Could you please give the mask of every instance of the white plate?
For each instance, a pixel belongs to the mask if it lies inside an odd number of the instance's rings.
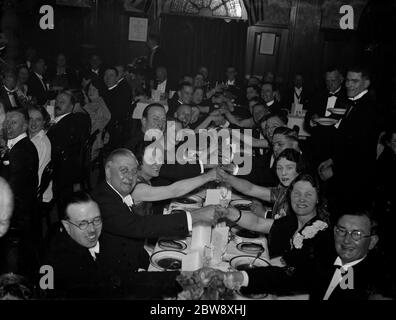
[[[332,118],[328,118],[322,117],[324,118],[318,118],[314,120],[314,121],[320,125],[325,126],[330,126],[334,125],[339,121],[337,120]]]
[[[183,256],[187,255],[183,252],[174,250],[161,250],[163,251],[158,251],[151,255],[150,260],[151,264],[158,269],[162,270],[163,271],[170,271],[181,270]]]
[[[242,242],[237,244],[236,248],[240,251],[250,255],[252,254],[255,255],[259,253],[260,252],[264,252],[264,248],[263,245],[257,243],[249,242]]]
[[[346,111],[346,109],[340,108],[330,108],[327,110],[334,114],[339,115],[344,115]]]
[[[263,235],[261,233],[244,229],[238,226],[235,226],[230,229],[231,235],[232,233],[235,237],[240,239],[242,241],[237,241],[240,242],[251,242],[252,239],[258,239],[263,238]]]
[[[241,200],[234,200],[230,202],[230,206],[231,205],[242,211],[251,211],[252,200],[245,200],[239,199]]]
[[[231,259],[229,263],[232,268],[240,271],[249,269],[249,265],[254,261],[252,268],[262,267],[266,267],[270,265],[270,263],[266,260],[262,258],[257,258],[257,260],[255,256],[244,255],[240,255],[242,256],[237,256]]]
[[[162,239],[158,241],[158,244],[161,249],[168,250],[173,250],[182,251],[186,249],[187,248],[187,244],[184,241],[180,240],[172,240]]]

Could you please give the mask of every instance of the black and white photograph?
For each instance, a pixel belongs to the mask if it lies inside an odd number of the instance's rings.
[[[396,0],[0,0],[0,300],[24,300],[54,302],[90,301],[99,306],[102,301],[129,301],[140,319],[218,317],[251,318],[275,300],[350,301],[393,300],[396,296],[395,241],[396,205]]]

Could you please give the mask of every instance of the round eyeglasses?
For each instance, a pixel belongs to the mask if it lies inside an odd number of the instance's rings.
[[[334,229],[336,235],[340,237],[346,237],[347,234],[349,234],[351,238],[355,241],[360,241],[361,239],[371,237],[371,233],[370,235],[366,235],[361,231],[357,230],[349,231],[343,228],[336,226]]]
[[[77,227],[81,230],[85,230],[88,228],[89,224],[91,224],[95,227],[97,227],[101,225],[102,224],[102,220],[101,217],[96,217],[90,221],[84,220],[81,221],[77,224],[74,223],[69,220],[67,220],[68,222],[69,223]]]

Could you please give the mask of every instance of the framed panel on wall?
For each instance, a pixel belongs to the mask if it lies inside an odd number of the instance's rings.
[[[264,55],[273,55],[274,53],[276,37],[276,34],[272,33],[261,33],[260,35],[260,39],[259,54]]]

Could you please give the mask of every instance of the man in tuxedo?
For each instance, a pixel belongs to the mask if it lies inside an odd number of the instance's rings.
[[[28,116],[23,109],[15,109],[6,113],[6,132],[8,140],[6,149],[2,155],[2,161],[0,167],[0,175],[8,181],[14,196],[14,209],[10,227],[12,232],[8,233],[5,238],[5,251],[8,258],[3,260],[7,263],[6,268],[10,271],[16,272],[21,271],[27,271],[33,261],[29,260],[29,253],[32,253],[31,246],[37,238],[35,232],[34,224],[37,220],[35,214],[36,197],[38,185],[38,167],[39,163],[37,150],[26,134],[28,126]]]
[[[276,89],[274,84],[269,82],[264,82],[261,88],[261,97],[265,102],[270,112],[270,113],[279,112],[282,108],[281,104],[277,101],[275,100],[275,96],[274,94],[277,89]]]
[[[182,82],[179,86],[178,92],[170,99],[168,99],[168,101],[169,111],[168,109],[169,114],[174,114],[176,111],[179,105],[185,104],[189,105],[192,101],[193,91],[193,85],[188,82]]]
[[[391,290],[387,271],[373,252],[378,240],[376,232],[376,225],[370,213],[363,211],[351,211],[341,216],[334,228],[334,240],[337,257],[331,261],[332,252],[328,251],[325,255],[316,258],[309,272],[299,274],[304,277],[298,281],[304,283],[308,290],[311,300],[354,300],[383,299],[391,296]],[[291,289],[295,281],[291,277],[286,281],[276,272],[271,273],[263,272],[266,268],[257,268],[252,270],[229,272],[215,271],[208,277],[207,282],[214,276],[218,276],[223,279],[228,287],[247,287],[248,291],[259,293],[262,288],[259,284],[264,284],[279,290],[289,284]]]
[[[49,99],[49,95],[48,91],[47,82],[44,76],[47,68],[44,58],[39,58],[33,62],[32,72],[30,74],[28,82],[28,90],[27,95],[32,97],[36,99],[39,105],[44,105],[47,101]]]
[[[4,77],[3,75],[2,85],[0,89],[0,102],[4,105],[5,109],[6,112],[15,108],[17,108],[21,107],[16,91],[16,75],[11,71],[7,71],[9,72],[5,72]]]
[[[118,70],[114,67],[108,67],[104,74],[104,82],[106,86],[106,89],[103,95],[103,98],[107,106],[111,113],[111,119],[107,127],[110,135],[110,139],[109,144],[111,149],[124,145],[126,138],[128,125],[133,111],[132,108],[132,91],[126,81],[119,77]]]
[[[112,268],[121,276],[140,269],[147,269],[149,264],[149,258],[144,246],[145,239],[164,237],[179,238],[186,237],[192,229],[192,225],[197,222],[212,223],[215,219],[215,206],[209,206],[190,212],[179,212],[169,215],[157,215],[141,216],[133,211],[131,193],[136,184],[138,163],[133,153],[127,149],[115,149],[108,157],[105,162],[105,171],[106,181],[95,189],[92,195],[101,210],[103,221],[103,231],[101,243],[107,252],[103,258],[106,265]]]
[[[86,192],[76,192],[67,200],[61,223],[51,237],[46,260],[46,264],[53,266],[55,289],[51,294],[53,298],[81,298],[85,299],[100,298],[140,298],[160,298],[164,296],[175,296],[180,289],[175,279],[179,272],[136,272],[132,270],[123,277],[112,269],[106,268],[102,261],[103,256],[107,256],[105,251],[113,249],[102,245],[101,235],[103,226],[99,206]]]
[[[169,84],[167,76],[167,69],[161,66],[156,68],[155,73],[155,78],[152,82],[152,86],[151,84],[152,89],[159,91],[161,95],[168,94],[169,92]]]
[[[97,81],[102,84],[103,84],[103,78],[105,70],[104,69],[101,57],[97,54],[93,54],[90,58],[88,67],[83,71],[83,75],[82,76],[85,81],[89,81],[89,80],[93,81]]]
[[[362,210],[353,210],[345,213],[339,218],[334,230],[334,235],[335,247],[337,255],[333,266],[318,263],[312,279],[312,290],[310,298],[315,300],[366,300],[369,298],[379,298],[390,295],[390,284],[388,271],[386,269],[381,258],[376,254],[374,249],[379,239],[377,232],[377,224],[370,212]]]
[[[84,114],[78,113],[73,113],[73,109],[76,102],[72,94],[68,91],[63,91],[56,96],[55,109],[55,118],[54,123],[48,131],[47,135],[51,143],[51,155],[54,171],[54,175],[53,179],[54,185],[54,195],[57,199],[61,211],[64,204],[64,199],[71,194],[81,182],[81,177],[83,176],[82,157],[82,152],[83,146],[89,136],[90,130],[90,123],[87,122]]]
[[[344,78],[341,69],[337,67],[331,67],[326,71],[325,76],[326,89],[320,90],[313,96],[307,107],[307,110],[304,121],[304,127],[312,136],[307,140],[311,148],[315,164],[318,165],[323,161],[329,158],[333,149],[335,148],[334,144],[336,132],[336,128],[333,126],[322,126],[315,123],[315,119],[323,117],[331,117],[339,120],[341,116],[333,114],[328,110],[334,108],[347,109],[347,99],[345,87],[343,86]]]
[[[376,107],[375,101],[373,101],[368,93],[368,89],[370,85],[370,76],[366,69],[359,67],[349,69],[346,79],[346,87],[349,105],[339,125],[334,149],[330,158],[320,164],[319,169],[322,179],[326,180],[329,179],[329,205],[335,206],[334,208],[366,203],[370,205],[373,198],[375,181],[375,167],[377,144],[382,125],[380,116]]]
[[[285,98],[285,107],[289,110],[291,110],[292,104],[296,105],[297,104],[302,104],[304,107],[306,109],[309,102],[310,96],[309,92],[307,90],[304,86],[304,79],[302,74],[301,73],[297,73],[294,78],[294,80],[293,87],[288,89],[284,96]]]
[[[102,218],[97,204],[87,193],[77,192],[68,200],[61,226],[56,232],[51,242],[48,255],[48,262],[54,269],[57,297],[78,298],[159,298],[163,295],[168,296],[174,296],[180,289],[175,280],[179,272],[168,272],[154,273],[142,272],[136,273],[131,270],[124,276],[112,268],[108,268],[101,262],[106,256],[106,251],[112,249],[103,245],[100,237],[102,229]]]

